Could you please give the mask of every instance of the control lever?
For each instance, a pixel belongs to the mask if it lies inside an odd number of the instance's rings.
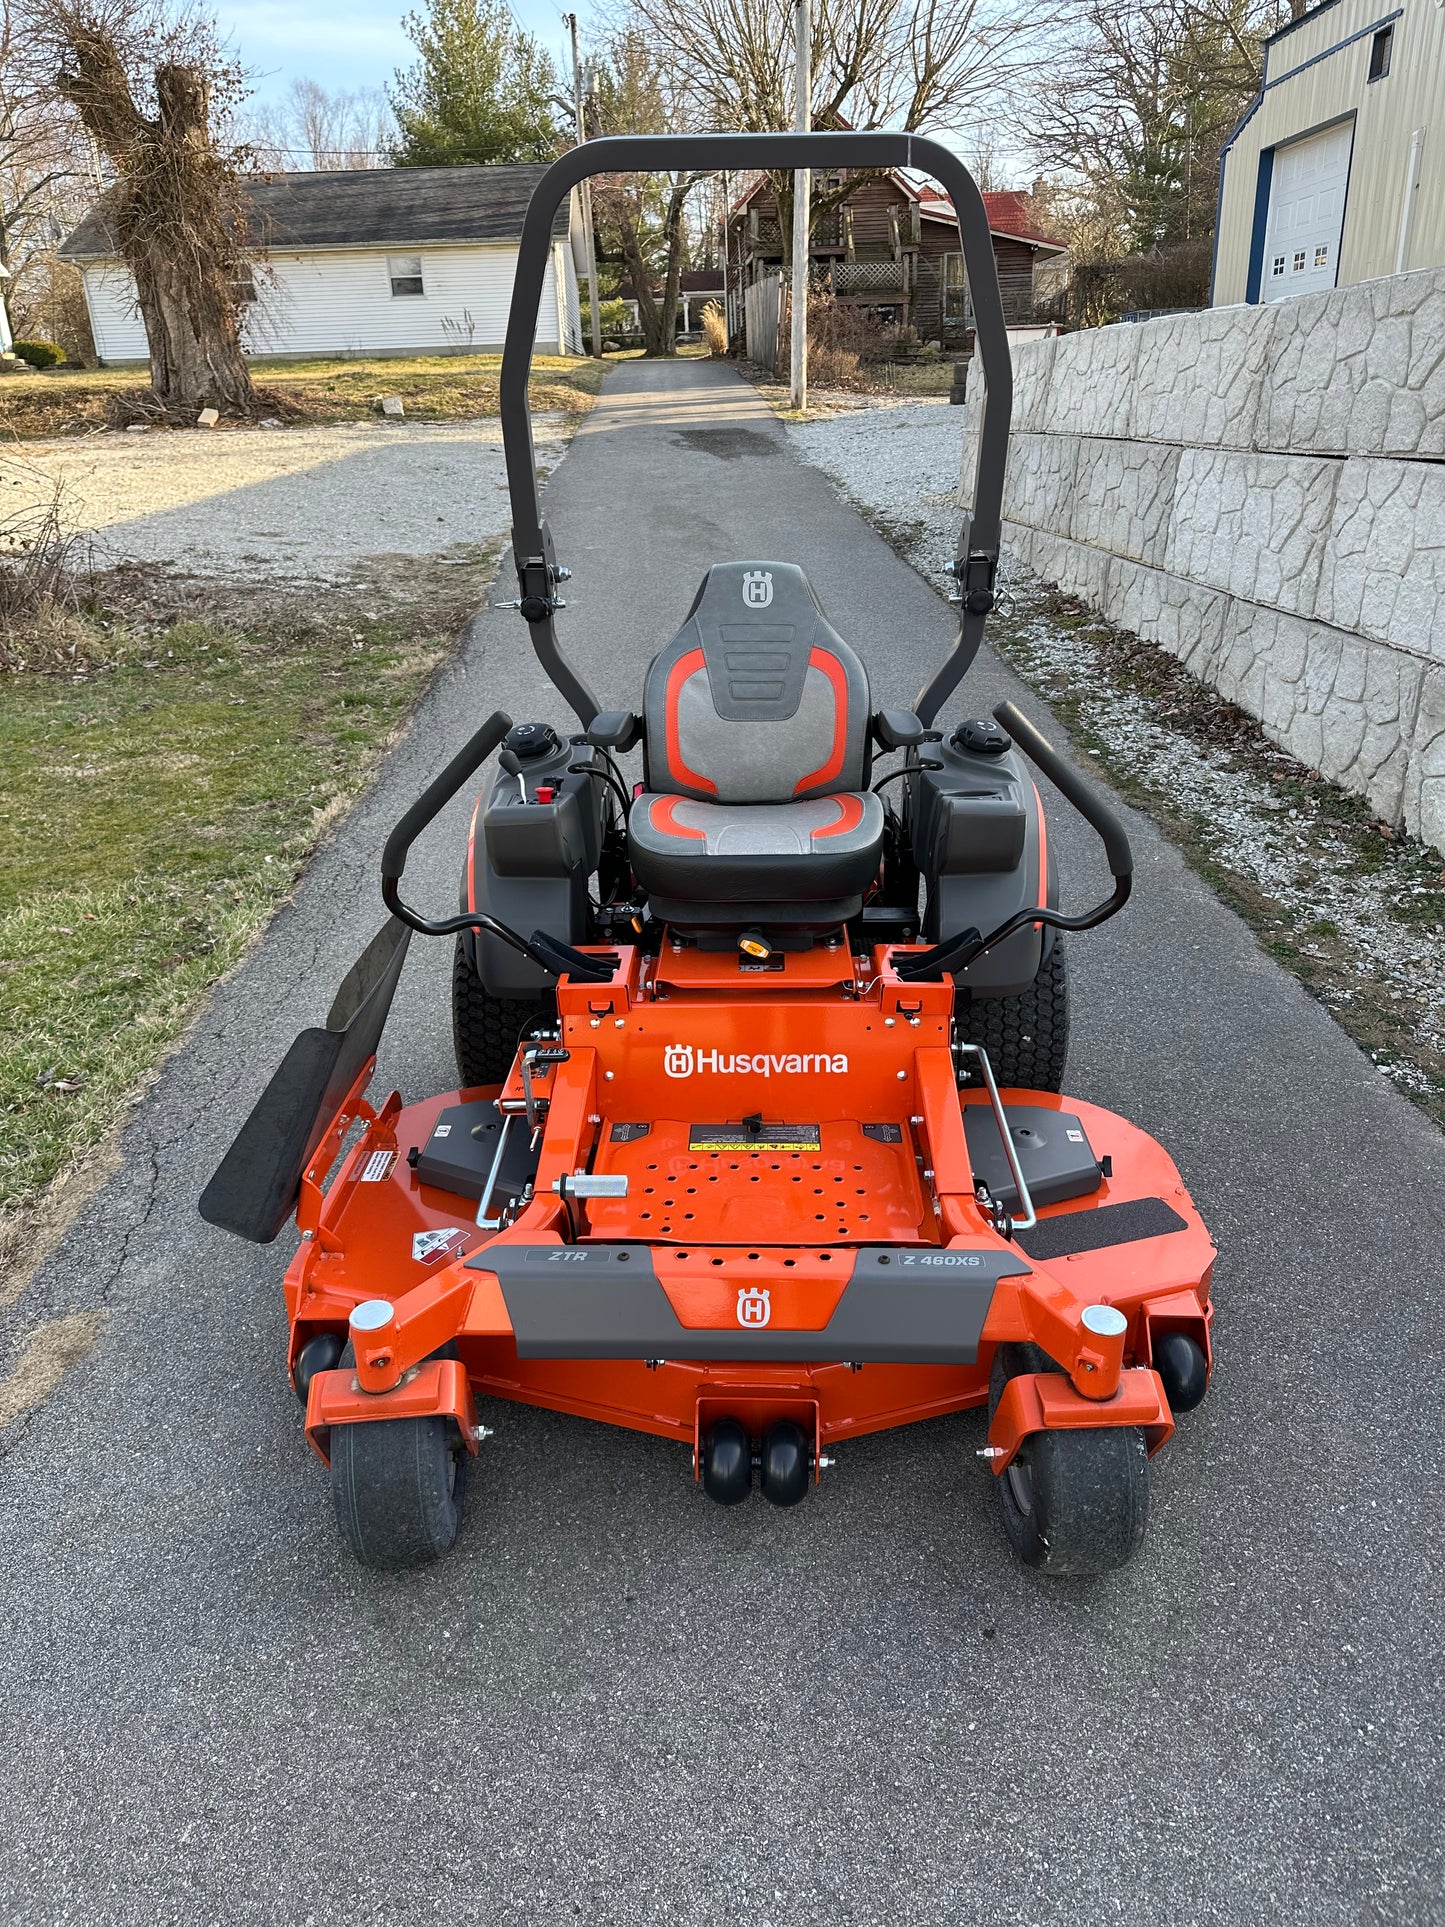
[[[617,955],[592,956],[539,930],[528,939],[487,913],[467,912],[455,917],[433,920],[423,918],[400,900],[399,886],[412,843],[503,741],[513,724],[505,712],[497,711],[491,717],[404,814],[387,839],[381,860],[382,897],[391,913],[410,928],[424,935],[445,936],[465,930],[485,931],[522,953],[549,975],[569,975],[583,981],[609,981],[617,967]]]

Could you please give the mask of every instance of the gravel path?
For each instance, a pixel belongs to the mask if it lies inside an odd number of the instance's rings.
[[[21,495],[6,499],[12,509],[25,494],[39,503],[60,480],[65,524],[89,540],[96,567],[131,561],[167,566],[186,576],[332,582],[366,559],[382,556],[430,556],[495,540],[509,525],[500,425],[496,419],[441,424],[365,422],[294,429],[120,433],[32,445],[13,470]],[[539,464],[553,467],[563,451],[562,416],[541,415],[535,425]]]
[[[1111,685],[1086,634],[1051,615],[1040,580],[1004,556],[999,610],[990,627],[990,640],[1048,694],[1066,689],[1081,701],[1081,718],[1114,758],[1197,823],[1201,853],[1291,912],[1300,925],[1299,948],[1322,960],[1343,946],[1357,962],[1358,982],[1319,988],[1323,1002],[1343,1014],[1356,1002],[1383,997],[1395,1006],[1427,1058],[1423,1064],[1408,1050],[1378,1052],[1378,1070],[1417,1097],[1437,1094],[1435,1065],[1445,1046],[1445,955],[1440,925],[1414,917],[1409,899],[1437,886],[1438,865],[1422,847],[1400,839],[1405,863],[1363,868],[1347,837],[1317,800],[1302,799],[1293,780],[1301,767],[1283,752],[1271,752],[1266,764],[1194,739],[1159,717],[1159,706],[1132,690]],[[964,414],[939,401],[870,404],[788,428],[796,450],[823,472],[940,589],[949,585],[943,571],[953,556],[959,520],[955,497]]]

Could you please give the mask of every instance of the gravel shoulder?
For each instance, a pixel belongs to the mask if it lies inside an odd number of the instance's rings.
[[[1168,653],[1118,631],[1073,600],[1059,596],[1005,554],[999,606],[988,639],[1051,702],[1119,788],[1160,822],[1191,862],[1254,927],[1268,951],[1301,979],[1370,1055],[1379,1072],[1445,1124],[1445,875],[1438,853],[1372,819],[1368,809],[1271,744],[1257,723],[1188,674]],[[943,402],[848,402],[833,398],[835,413],[787,428],[795,451],[822,470],[916,568],[943,591],[959,525],[954,495],[963,417]]]
[[[185,576],[260,582],[333,583],[367,560],[470,552],[504,534],[509,518],[499,420],[431,424],[370,422],[301,428],[128,432],[27,444],[23,458],[6,457],[7,510],[42,503],[59,484],[62,522],[80,541],[98,571],[124,563],[151,564]],[[560,459],[565,443],[565,417],[555,413],[534,418],[538,460],[545,474]]]

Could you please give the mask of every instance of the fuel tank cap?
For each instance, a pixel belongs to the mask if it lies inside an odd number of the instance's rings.
[[[1003,754],[1010,746],[1010,738],[1000,725],[988,717],[966,720],[956,728],[951,739],[953,748],[978,755],[995,756]]]
[[[520,759],[526,760],[554,753],[560,749],[560,740],[551,725],[541,722],[525,722],[514,725],[504,740],[504,746]]]

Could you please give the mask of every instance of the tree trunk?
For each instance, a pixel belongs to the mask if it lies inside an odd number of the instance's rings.
[[[651,271],[642,248],[637,224],[630,210],[624,208],[619,213],[619,228],[622,255],[636,300],[645,356],[654,357],[664,354],[661,317],[651,284]]]
[[[55,83],[111,162],[117,178],[105,208],[120,253],[132,274],[150,351],[151,389],[167,413],[192,417],[208,406],[232,414],[252,414],[259,406],[240,341],[240,317],[250,269],[246,252],[244,200],[234,165],[216,151],[210,130],[211,79],[200,66],[172,63],[156,68],[157,114],[151,119],[137,108],[123,62],[103,28],[76,33]]]
[[[675,185],[670,196],[665,227],[667,247],[665,277],[660,322],[663,345],[660,351],[666,356],[676,355],[676,328],[680,297],[680,277],[685,238],[682,219],[689,184]]]
[[[129,259],[149,347],[152,392],[167,411],[194,415],[207,406],[228,414],[254,412],[258,403],[235,323],[221,300],[194,273],[194,263],[179,261],[164,249],[132,247]]]

